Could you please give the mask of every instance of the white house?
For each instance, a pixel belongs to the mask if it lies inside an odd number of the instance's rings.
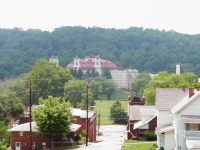
[[[200,149],[200,92],[196,90],[192,89],[184,89],[174,88],[170,89],[166,88],[161,88],[156,90],[156,98],[157,120],[157,127],[156,131],[157,135],[157,143],[159,148],[163,146],[165,150],[191,150],[196,149],[194,150]]]

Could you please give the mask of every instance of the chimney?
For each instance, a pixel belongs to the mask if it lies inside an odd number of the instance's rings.
[[[193,96],[194,94],[194,88],[189,88],[189,98]]]
[[[176,74],[179,75],[180,75],[180,65],[178,63],[176,66]]]

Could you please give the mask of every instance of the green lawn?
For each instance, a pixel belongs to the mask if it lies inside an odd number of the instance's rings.
[[[97,116],[99,113],[99,109],[100,111],[100,117],[101,115],[100,119],[101,125],[107,125],[114,124],[112,120],[110,118],[110,109],[115,101],[103,100],[99,100],[94,102],[96,103],[95,109],[97,112]],[[123,107],[125,110],[126,111],[127,111],[128,105],[128,101],[119,101],[121,102]],[[98,123],[98,120],[97,121]]]
[[[122,150],[156,150],[156,148],[155,143],[157,142],[151,142],[141,141],[129,140],[125,142],[122,147]]]

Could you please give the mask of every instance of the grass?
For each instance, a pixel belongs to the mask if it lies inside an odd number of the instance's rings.
[[[122,150],[156,150],[155,142],[140,141],[133,140],[129,140],[125,142],[122,147]]]
[[[129,95],[130,97],[130,92],[122,91],[115,91],[111,98],[111,100],[118,101],[124,100],[128,100]],[[107,97],[105,96],[101,96],[100,99],[103,100],[107,99]]]
[[[97,100],[99,101],[95,101],[96,105],[95,109],[97,112],[98,115],[99,113],[99,109],[100,111],[100,119],[101,125],[109,125],[114,124],[110,117],[110,109],[115,101],[111,100],[110,101],[108,100]],[[126,110],[124,111],[127,111],[128,105],[128,101],[120,101],[122,103],[122,107]]]

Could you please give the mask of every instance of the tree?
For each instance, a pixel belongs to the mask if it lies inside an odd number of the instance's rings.
[[[86,84],[84,80],[73,80],[69,81],[69,82],[65,84],[64,89],[64,95],[67,100],[69,100],[73,107],[78,107],[80,104],[82,100],[82,95],[84,87]]]
[[[3,121],[0,121],[0,150],[7,150],[7,148],[9,140],[9,136],[8,129],[6,125]]]
[[[96,78],[96,83],[97,81],[100,85],[101,91],[101,95],[105,95],[106,96],[108,100],[110,100],[115,91],[115,84],[113,80],[111,79],[100,78]]]
[[[136,78],[137,79],[133,81],[131,85],[131,92],[136,95],[141,96],[142,96],[144,90],[146,86],[150,80],[151,79],[149,74],[141,74]]]
[[[61,67],[57,67],[53,64],[46,60],[42,59],[39,59],[32,68],[32,70],[25,75],[25,79],[31,81],[32,83],[32,93],[34,102],[37,103],[39,98],[41,97],[43,98],[47,98],[48,96],[63,97],[64,95],[64,84],[73,78],[69,71]]]
[[[94,101],[93,91],[95,94],[96,97],[96,91],[94,91],[91,89],[91,84],[89,83],[88,85],[88,81],[84,80],[72,80],[65,84],[64,92],[65,98],[68,102],[69,100],[73,107],[77,107],[85,109],[87,107],[85,107],[87,95],[87,84],[88,86],[88,94],[89,106],[93,106],[95,104]],[[91,83],[93,83],[92,86],[95,87],[94,82]]]
[[[121,103],[118,101],[116,101],[111,108],[110,113],[111,111],[111,118],[114,122],[115,123],[122,124],[126,124],[127,122],[127,114],[123,108],[122,107]]]
[[[3,119],[6,117],[7,113],[11,113],[13,117],[17,118],[23,113],[24,109],[24,107],[21,100],[17,97],[16,93],[10,90],[4,90],[4,92],[0,94],[0,116],[1,114],[0,118]]]
[[[52,149],[54,149],[54,139],[56,138],[60,139],[65,135],[70,132],[70,126],[72,121],[71,106],[69,102],[65,102],[64,100],[60,98],[54,97],[49,96],[47,99],[44,99],[40,98],[39,103],[40,105],[33,109],[33,119],[36,123],[40,133],[45,136],[52,140]]]
[[[104,69],[102,75],[102,77],[109,79],[113,78],[111,76],[111,75],[110,71],[108,69]]]
[[[181,88],[200,87],[200,84],[196,82],[198,77],[196,74],[188,72],[184,72],[183,74],[179,75],[177,75],[173,73],[164,72],[160,72],[158,75],[151,79],[144,91],[145,100],[146,104],[150,104],[151,105],[155,104],[155,98],[156,88]]]

